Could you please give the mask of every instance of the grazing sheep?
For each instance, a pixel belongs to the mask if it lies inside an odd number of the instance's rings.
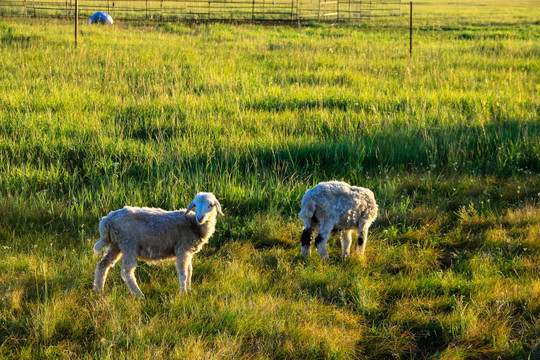
[[[373,192],[365,188],[352,186],[343,182],[332,181],[320,183],[305,193],[301,203],[300,219],[304,222],[304,226],[301,241],[301,250],[304,257],[309,256],[311,239],[314,226],[319,225],[319,231],[314,243],[319,255],[324,261],[328,260],[327,242],[332,231],[341,231],[342,253],[343,260],[349,256],[351,243],[351,234],[353,230],[358,230],[358,246],[360,253],[364,254],[369,227],[376,218],[378,209]]]
[[[94,251],[97,256],[108,245],[108,250],[98,264],[95,271],[94,288],[95,293],[103,293],[104,285],[108,271],[122,255],[123,258],[121,276],[132,293],[138,297],[145,297],[138,286],[134,273],[138,259],[153,261],[176,257],[176,264],[180,285],[180,293],[186,293],[191,287],[192,265],[191,261],[194,254],[198,252],[214,233],[216,221],[216,214],[223,215],[220,204],[212,193],[198,193],[186,210],[168,211],[156,208],[149,208],[127,207],[111,212],[101,220],[99,227],[100,239],[94,246]],[[191,209],[195,209],[195,215],[188,215]]]

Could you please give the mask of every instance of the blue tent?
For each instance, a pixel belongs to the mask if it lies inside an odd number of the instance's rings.
[[[112,17],[108,14],[100,11],[101,12],[97,12],[91,16],[88,22],[89,26],[91,24],[99,24],[112,25],[113,21]]]

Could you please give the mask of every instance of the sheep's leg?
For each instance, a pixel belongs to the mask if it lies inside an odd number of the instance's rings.
[[[190,286],[191,276],[191,269],[190,271],[191,263],[191,258],[186,254],[181,255],[177,255],[176,265],[180,286],[180,292],[181,294],[185,293],[189,290]]]
[[[301,238],[301,252],[303,256],[303,257],[307,257],[310,255],[311,251],[311,241],[313,230],[312,226],[310,221],[308,221],[304,220],[304,226]]]
[[[361,222],[359,226],[358,235],[358,250],[361,256],[364,256],[365,252],[366,242],[367,244],[368,229],[371,224],[372,223],[366,222]]]
[[[132,253],[128,254],[124,254],[121,272],[121,276],[131,293],[133,293],[135,296],[144,298],[144,294],[143,294],[138,286],[134,273],[137,263],[137,255]]]
[[[191,286],[192,270],[192,262],[190,258],[188,269],[187,278],[187,290],[191,290]]]
[[[327,226],[323,226],[322,223],[319,229],[319,233],[315,239],[315,245],[317,249],[318,254],[323,261],[328,261],[329,257],[327,247],[327,242],[330,237],[333,226],[329,227]]]
[[[347,230],[348,231],[341,231],[341,235],[342,255],[342,259],[344,260],[349,257],[350,253],[350,249],[352,241],[351,234],[352,236],[352,232]]]
[[[99,294],[102,294],[104,290],[104,286],[108,272],[110,269],[122,255],[120,250],[116,244],[111,244],[109,248],[101,260],[98,264],[95,271],[93,291]]]

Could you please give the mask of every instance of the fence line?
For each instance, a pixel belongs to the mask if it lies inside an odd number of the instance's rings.
[[[114,19],[131,20],[141,19],[160,21],[207,20],[286,21],[354,22],[367,21],[373,18],[400,16],[403,2],[399,0],[78,0],[80,17],[88,17],[99,10],[109,13]],[[0,0],[0,15],[14,15],[44,17],[74,17],[75,7],[75,0]]]

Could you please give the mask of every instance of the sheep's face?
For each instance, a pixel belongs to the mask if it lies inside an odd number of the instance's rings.
[[[195,220],[200,224],[204,224],[207,220],[214,216],[215,218],[216,212],[221,215],[225,215],[222,212],[220,203],[218,201],[212,193],[198,193],[195,198],[192,202],[188,207],[186,213],[187,214],[193,209],[195,209]]]

